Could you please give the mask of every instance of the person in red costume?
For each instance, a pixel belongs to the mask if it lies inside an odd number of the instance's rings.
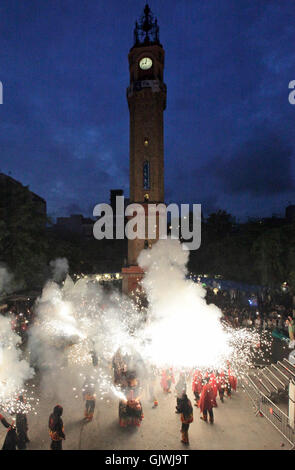
[[[202,390],[200,399],[199,404],[200,412],[204,414],[202,415],[200,419],[201,419],[206,422],[207,422],[208,418],[208,412],[209,414],[209,420],[212,425],[214,421],[213,409],[214,405],[214,395],[212,387],[212,385],[209,378],[207,378]]]
[[[216,400],[218,392],[217,381],[216,382],[216,377],[213,371],[212,371],[209,377],[210,378],[210,382],[212,386],[213,395],[214,397],[213,406],[216,407],[217,407],[217,403]]]
[[[224,402],[224,395],[225,391],[227,388],[226,380],[224,371],[222,369],[220,373],[219,371],[216,375],[216,379],[217,387],[219,395],[221,402]]]
[[[201,370],[196,370],[193,377],[192,386],[192,390],[194,394],[195,398],[195,406],[199,406],[200,395],[202,390],[203,385],[202,382],[202,375],[200,371]]]
[[[237,385],[237,379],[233,374],[230,367],[230,363],[228,361],[228,378],[230,386],[231,389],[235,391],[236,391]]]
[[[122,427],[135,426],[139,427],[144,417],[141,403],[139,397],[136,398],[134,394],[134,390],[131,389],[127,394],[127,400],[121,400],[119,403],[119,425]]]
[[[165,393],[171,393],[171,387],[172,383],[175,383],[174,375],[172,369],[172,368],[168,369],[167,369],[162,372],[161,385],[162,388]]]

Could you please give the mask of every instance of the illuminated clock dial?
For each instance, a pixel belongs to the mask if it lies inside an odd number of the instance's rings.
[[[152,66],[152,59],[148,58],[150,57],[145,57],[140,60],[139,65],[142,70],[147,70],[151,68]]]

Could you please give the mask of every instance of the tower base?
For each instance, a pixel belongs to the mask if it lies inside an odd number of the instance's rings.
[[[144,270],[138,266],[136,265],[132,265],[134,266],[123,267],[122,270],[122,292],[127,295],[136,294],[141,295],[142,291],[141,280],[143,279],[144,275]]]

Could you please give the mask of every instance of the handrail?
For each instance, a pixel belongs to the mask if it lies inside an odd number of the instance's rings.
[[[256,385],[252,380],[248,374],[245,374],[245,376],[247,379],[256,390],[259,394],[261,393]]]
[[[277,369],[276,365],[272,364],[271,366],[277,370],[289,383],[289,377],[284,374],[283,371],[281,371],[278,367]]]
[[[283,361],[283,365],[290,373],[294,375],[294,379],[295,377],[295,367],[285,358],[284,357]],[[284,363],[287,363],[286,366]]]
[[[268,385],[265,385],[262,381],[259,376],[254,373],[254,375],[259,381],[263,387],[267,390],[270,395],[272,395],[272,394],[271,390],[266,386]]]
[[[272,368],[267,368],[267,369],[280,383],[284,388],[285,390],[287,386],[284,382],[283,382],[275,375],[271,369]]]
[[[265,373],[262,369],[262,373],[266,380],[274,387],[277,392],[278,393],[279,393],[279,389],[271,380]]]

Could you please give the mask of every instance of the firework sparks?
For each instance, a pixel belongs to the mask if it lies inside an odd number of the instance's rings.
[[[113,396],[126,401],[125,392],[113,386],[113,379],[110,366],[115,352],[120,348],[123,355],[140,356],[138,369],[151,366],[158,370],[168,367],[189,373],[195,368],[215,370],[226,369],[229,361],[232,371],[238,376],[247,369],[259,358],[263,361],[262,350],[256,346],[263,342],[268,347],[266,339],[262,339],[256,331],[243,328],[235,329],[221,322],[222,312],[214,305],[207,305],[205,299],[206,292],[203,287],[186,278],[186,269],[187,255],[176,241],[158,242],[154,247],[141,255],[140,261],[147,271],[143,283],[149,302],[146,314],[129,299],[114,291],[106,295],[99,285],[82,277],[75,284],[68,275],[62,288],[51,282],[44,288],[41,299],[37,302],[37,321],[30,333],[31,348],[50,370],[58,370],[59,380],[66,385],[66,371],[70,374],[73,382],[72,393],[76,399],[81,397],[82,381],[91,375],[91,382],[94,386],[97,399],[106,401]]]
[[[115,396],[121,400],[127,401],[127,399],[125,395],[122,391],[117,389],[117,388],[112,385],[110,388],[112,392]]]
[[[20,342],[20,337],[11,330],[10,319],[2,317],[0,320],[0,406],[3,411],[7,411],[12,413],[25,406],[18,401],[18,396],[27,393],[27,391],[24,387],[25,381],[33,377],[34,373],[33,369],[29,365],[27,361],[21,358],[21,352],[18,346]],[[30,408],[30,402],[27,402],[26,409]]]

